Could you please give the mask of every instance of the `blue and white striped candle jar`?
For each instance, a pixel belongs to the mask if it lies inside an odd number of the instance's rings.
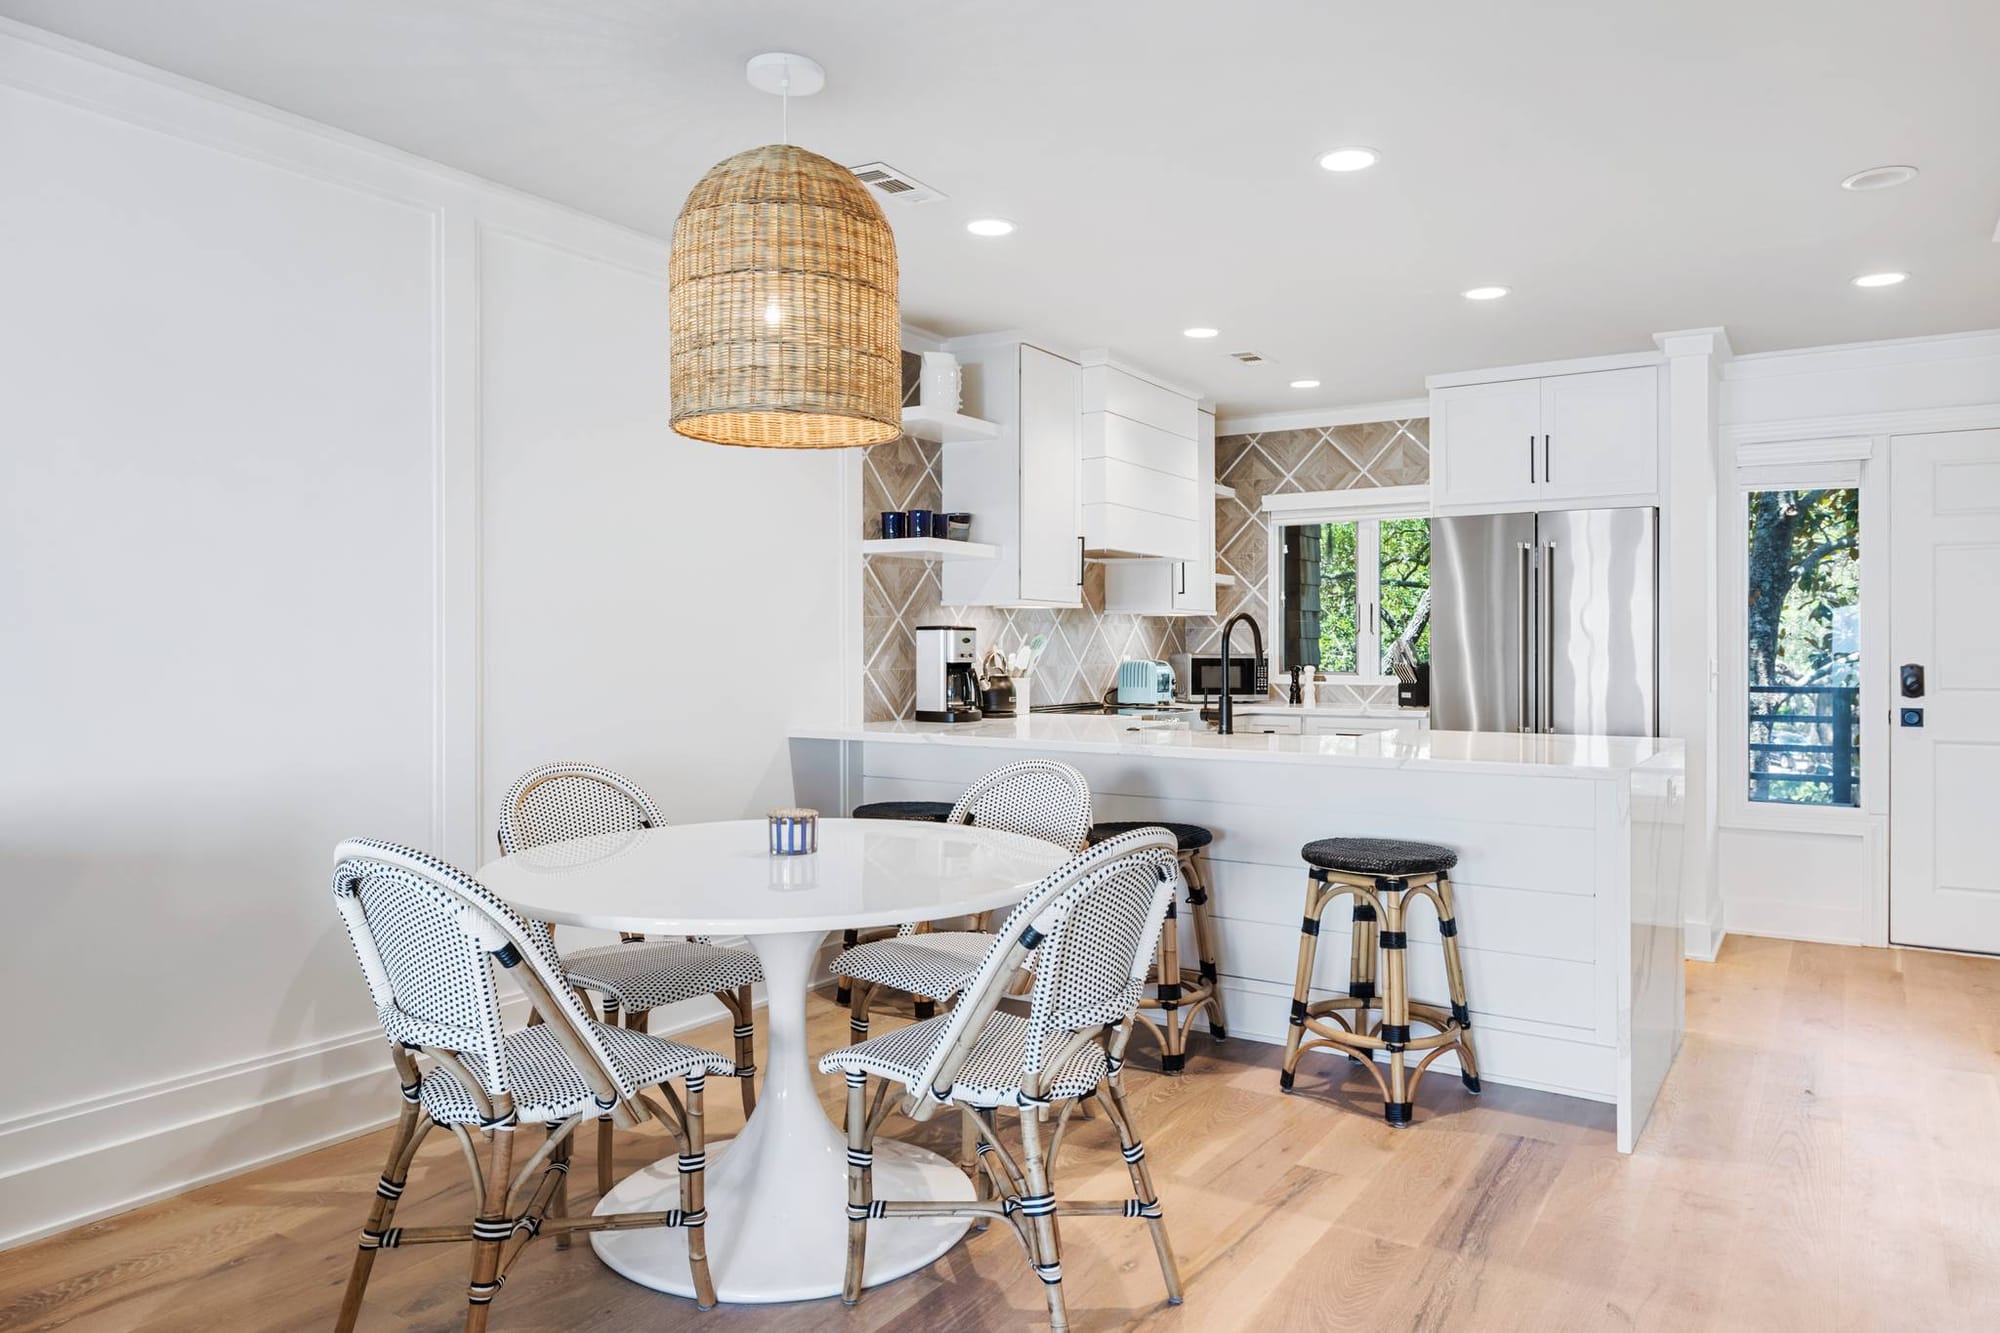
[[[772,811],[768,816],[770,835],[770,853],[775,856],[796,856],[817,852],[817,810],[801,808],[785,808]]]

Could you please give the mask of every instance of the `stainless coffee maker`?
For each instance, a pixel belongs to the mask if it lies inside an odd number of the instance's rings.
[[[978,706],[979,684],[976,662],[976,632],[972,627],[944,626],[921,626],[916,629],[916,677],[915,716],[917,721],[955,723],[981,721],[982,714]]]

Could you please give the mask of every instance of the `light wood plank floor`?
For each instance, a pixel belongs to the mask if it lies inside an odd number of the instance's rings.
[[[1187,1284],[1187,1304],[1167,1308],[1143,1227],[1121,1219],[1075,1219],[1064,1228],[1064,1273],[1079,1329],[1887,1329],[2000,1328],[2000,960],[1731,938],[1717,964],[1688,966],[1688,1040],[1638,1154],[1617,1155],[1608,1108],[1495,1086],[1475,1101],[1448,1078],[1425,1083],[1414,1129],[1386,1129],[1366,1075],[1328,1059],[1307,1067],[1295,1097],[1276,1092],[1275,1049],[1243,1041],[1196,1044],[1184,1078],[1133,1075],[1134,1100]],[[374,1133],[0,1256],[0,1328],[284,1330],[327,1326],[335,1309],[386,1138]],[[853,1312],[833,1301],[699,1312],[610,1275],[583,1244],[565,1253],[542,1241],[519,1263],[495,1309],[496,1330],[1014,1329],[1039,1321],[1043,1297],[1012,1236],[996,1226],[922,1273],[868,1293]],[[453,1329],[462,1315],[463,1252],[444,1246],[384,1253],[363,1314],[366,1329]],[[457,1221],[472,1209],[455,1146],[438,1135],[420,1157],[398,1222]],[[1115,1142],[1101,1120],[1079,1125],[1060,1188],[1112,1199],[1127,1193]],[[662,1155],[661,1135],[645,1130],[623,1136],[620,1171]],[[831,1047],[844,1037],[842,1015],[825,999],[814,1001],[815,1036]],[[725,1136],[741,1121],[727,1092],[713,1097],[712,1134]],[[956,1128],[891,1123],[949,1153]],[[586,1192],[593,1177],[588,1137],[574,1177]],[[727,1047],[722,1028],[695,1037]]]

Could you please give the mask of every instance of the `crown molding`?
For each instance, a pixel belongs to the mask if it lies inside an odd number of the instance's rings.
[[[1427,397],[1414,398],[1283,413],[1246,415],[1217,414],[1216,428],[1219,435],[1255,434],[1279,430],[1324,428],[1334,426],[1429,417],[1429,401]]]

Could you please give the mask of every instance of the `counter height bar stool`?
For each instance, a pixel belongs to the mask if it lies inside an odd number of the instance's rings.
[[[949,1013],[831,1053],[820,1060],[821,1072],[844,1074],[847,1086],[848,1250],[842,1300],[852,1306],[860,1298],[869,1224],[881,1218],[934,1216],[1006,1222],[1015,1230],[1044,1289],[1053,1330],[1069,1327],[1062,1283],[1059,1220],[1103,1215],[1143,1220],[1149,1228],[1171,1305],[1183,1299],[1178,1272],[1121,1075],[1125,1043],[1167,907],[1177,890],[1178,864],[1172,837],[1158,828],[1122,835],[1072,859],[1038,884],[992,936],[958,1005]],[[875,1138],[891,1109],[922,1122],[947,1105],[958,1111],[968,1133],[977,1136],[975,1200],[877,1199],[872,1171]],[[1096,1098],[1117,1135],[1134,1196],[1100,1203],[1057,1197],[1054,1165],[1073,1111],[1087,1098]],[[1002,1010],[1031,952],[1036,964],[1024,1014]],[[1018,1119],[1018,1150],[1003,1144],[999,1114],[1010,1109]],[[870,1106],[869,1080],[879,1080]]]
[[[705,1310],[717,1302],[706,1253],[704,1082],[707,1075],[733,1072],[730,1057],[595,1021],[568,985],[544,930],[522,919],[471,877],[434,857],[389,843],[352,840],[337,848],[332,893],[377,1011],[401,1087],[402,1107],[335,1323],[340,1333],[352,1331],[379,1251],[426,1243],[467,1242],[473,1249],[464,1327],[471,1333],[485,1329],[492,1301],[528,1244],[546,1230],[562,1245],[579,1232],[685,1226],[697,1305]],[[680,1207],[665,1211],[568,1216],[567,1183],[574,1132],[587,1116],[607,1116],[625,1128],[658,1118],[679,1139]],[[459,1140],[472,1177],[477,1213],[470,1225],[399,1227],[393,1222],[412,1162],[428,1131],[443,1125]],[[504,1029],[495,963],[525,994],[543,1021],[509,1032]],[[522,1124],[542,1124],[547,1136],[523,1161],[517,1161],[514,1137]],[[648,1095],[657,1087],[665,1106]]]
[[[626,1027],[644,1032],[650,1010],[684,1000],[712,994],[731,1014],[741,1099],[746,1119],[755,1109],[753,983],[762,980],[762,967],[753,952],[714,945],[708,939],[652,940],[626,933],[619,943],[582,949],[561,957],[570,984],[598,996],[607,1021],[616,1025],[622,1010]],[[668,823],[640,785],[609,769],[583,763],[561,762],[542,765],[521,776],[507,795],[499,819],[498,840],[502,855],[567,839],[661,827]],[[597,1176],[600,1195],[612,1189],[612,1122],[607,1116],[599,1122]],[[548,937],[553,951],[553,927],[535,923]]]
[[[1432,1062],[1449,1049],[1457,1053],[1464,1087],[1476,1095],[1480,1090],[1449,872],[1458,854],[1440,845],[1393,839],[1338,837],[1307,843],[1300,854],[1310,867],[1297,971],[1280,1087],[1290,1093],[1301,1054],[1318,1046],[1341,1051],[1366,1067],[1385,1095],[1384,1117],[1392,1127],[1411,1123],[1415,1087]],[[1450,1009],[1410,1001],[1407,984],[1407,912],[1412,898],[1428,899],[1437,913],[1450,995]],[[1349,994],[1311,1002],[1309,995],[1322,915],[1330,901],[1345,894],[1353,897]],[[1435,1030],[1431,1035],[1412,1038],[1412,1020]],[[1413,1071],[1405,1070],[1409,1052],[1424,1053]],[[1377,1052],[1388,1053],[1386,1080],[1375,1060]],[[1376,954],[1381,952],[1381,993],[1377,994]],[[1383,1017],[1371,1025],[1368,1015],[1379,1006]]]
[[[846,951],[833,961],[833,973],[851,980],[850,1025],[853,1041],[867,1038],[872,1000],[883,987],[946,1000],[959,994],[973,978],[994,937],[986,931],[933,931],[915,923],[901,926],[895,937],[864,943]],[[972,824],[1044,839],[1075,853],[1085,848],[1091,824],[1089,785],[1083,775],[1070,765],[1046,760],[1030,760],[1009,764],[982,777],[952,807],[946,823]]]
[[[1227,1035],[1209,907],[1209,892],[1199,863],[1202,851],[1214,841],[1212,831],[1197,824],[1168,821],[1107,821],[1093,825],[1090,837],[1093,845],[1144,827],[1162,827],[1174,835],[1194,931],[1198,967],[1189,970],[1181,965],[1177,903],[1169,903],[1148,993],[1139,1001],[1140,1017],[1162,1040],[1162,1072],[1176,1075],[1184,1070],[1186,1039],[1197,1014],[1206,1011],[1209,1034],[1218,1041]],[[1162,1015],[1157,1026],[1145,1018],[1149,1009]]]
[[[850,817],[857,819],[939,823],[946,822],[953,807],[953,802],[917,800],[886,800],[856,805]],[[848,928],[843,932],[842,949],[850,949],[861,943],[894,937],[898,932],[894,929],[864,931],[857,928]],[[852,1003],[851,979],[845,976],[836,976],[836,1002],[845,1007]],[[935,1015],[935,1000],[920,996],[915,998],[915,1017],[923,1020]]]

